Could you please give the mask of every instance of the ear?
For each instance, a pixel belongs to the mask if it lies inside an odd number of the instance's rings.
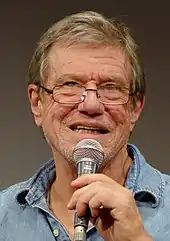
[[[145,102],[145,95],[141,100],[137,100],[134,106],[132,108],[131,106],[130,126],[130,131],[132,131],[136,122],[139,118],[144,106]]]
[[[41,127],[42,119],[42,104],[39,93],[38,92],[38,87],[34,84],[30,84],[28,87],[28,97],[31,105],[31,109],[34,117],[34,120],[37,126],[40,127]]]

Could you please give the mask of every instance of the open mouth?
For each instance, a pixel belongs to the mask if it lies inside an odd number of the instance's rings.
[[[94,134],[98,135],[99,134],[107,134],[109,131],[105,129],[101,128],[92,127],[86,126],[82,126],[82,125],[80,126],[71,126],[70,128],[71,130],[81,134]]]

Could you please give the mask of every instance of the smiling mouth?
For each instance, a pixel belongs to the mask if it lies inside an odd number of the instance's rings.
[[[108,131],[104,129],[92,127],[86,126],[71,126],[70,128],[71,130],[81,134],[93,134],[97,135],[102,134],[106,134],[110,131]]]

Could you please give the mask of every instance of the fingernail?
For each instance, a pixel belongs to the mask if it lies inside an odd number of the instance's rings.
[[[71,184],[72,185],[74,185],[77,181],[77,179],[76,179],[72,181]]]
[[[77,179],[75,179],[71,182],[73,183],[77,181]]]

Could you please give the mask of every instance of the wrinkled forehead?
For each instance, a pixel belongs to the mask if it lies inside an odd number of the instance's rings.
[[[54,44],[51,48],[48,55],[48,78],[54,81],[62,76],[66,76],[70,73],[75,76],[79,76],[83,79],[87,79],[87,80],[91,79],[98,80],[104,79],[111,78],[119,79],[126,82],[129,82],[132,76],[132,72],[130,63],[129,59],[125,53],[120,47],[116,46],[107,46],[81,45],[63,46],[58,44]]]

